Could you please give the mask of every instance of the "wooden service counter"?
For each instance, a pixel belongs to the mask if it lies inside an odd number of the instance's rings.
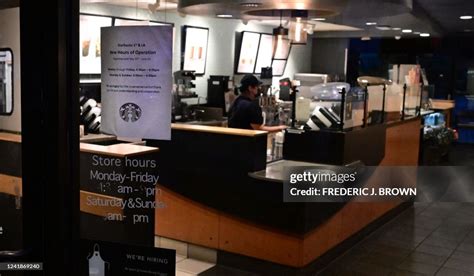
[[[0,236],[0,248],[3,250],[16,250],[22,247],[21,232],[22,234],[22,219],[21,202],[22,190],[21,167],[21,136],[16,134],[0,132],[0,225],[3,230]]]
[[[165,202],[167,208],[156,210],[155,234],[161,236],[196,244],[218,250],[218,262],[224,264],[243,265],[235,262],[235,256],[244,256],[249,257],[298,269],[303,268],[315,262],[319,258],[334,252],[346,242],[354,239],[360,231],[366,231],[388,214],[396,212],[410,204],[396,201],[384,202],[312,203],[283,203],[283,184],[260,177],[274,165],[266,165],[266,150],[267,136],[266,132],[173,124],[171,141],[147,141],[148,145],[160,148],[159,161],[161,167],[160,182],[161,193],[157,195],[157,200]],[[417,166],[418,161],[420,118],[407,120],[367,129],[369,135],[382,135],[382,143],[378,142],[374,147],[358,138],[359,143],[347,141],[346,145],[350,148],[362,147],[363,151],[339,154],[338,160],[352,160],[365,152],[367,156],[359,156],[358,161],[365,159],[383,166]],[[314,162],[296,162],[289,160],[292,165],[319,165]],[[382,153],[370,152],[382,149]]]

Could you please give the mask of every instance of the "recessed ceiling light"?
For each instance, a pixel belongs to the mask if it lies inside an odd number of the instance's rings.
[[[368,36],[361,37],[361,40],[364,41],[370,41],[371,39],[371,37],[369,36]]]
[[[391,29],[395,31],[399,31],[402,29],[398,27],[394,27],[394,28]]]
[[[412,33],[412,30],[410,29],[403,29],[402,32],[405,33]]]
[[[373,26],[378,24],[375,22],[366,22],[367,27],[368,26]]]
[[[377,28],[376,29],[384,31],[391,30],[391,27],[388,25],[379,25],[375,27]]]
[[[261,6],[261,4],[259,3],[242,3],[241,6],[248,8],[256,8]]]
[[[464,20],[469,20],[473,19],[473,16],[469,15],[464,15],[459,17],[461,18],[459,19]]]
[[[219,18],[231,18],[234,17],[230,14],[217,14],[216,16]]]
[[[310,20],[317,21],[324,21],[327,19],[325,18],[313,18]]]
[[[430,37],[430,34],[428,33],[420,33],[420,37]]]

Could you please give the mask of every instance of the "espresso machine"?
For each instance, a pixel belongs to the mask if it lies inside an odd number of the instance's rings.
[[[271,67],[265,67],[261,69],[261,74],[260,78],[262,82],[259,100],[259,103],[265,115],[265,125],[270,125],[268,126],[276,125],[280,124],[279,119],[279,107],[277,103],[276,98],[272,92],[272,78],[273,76]]]
[[[178,121],[186,121],[190,115],[191,111],[186,103],[182,101],[182,99],[193,98],[199,98],[195,91],[192,90],[196,88],[196,86],[194,82],[196,78],[195,71],[182,70],[174,72],[174,79],[175,85],[173,91],[172,119],[173,122]]]

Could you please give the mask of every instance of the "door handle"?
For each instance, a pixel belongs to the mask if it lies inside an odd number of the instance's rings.
[[[0,261],[18,261],[22,259],[27,257],[30,253],[31,250],[27,249],[20,249],[22,250],[10,251],[0,251]]]

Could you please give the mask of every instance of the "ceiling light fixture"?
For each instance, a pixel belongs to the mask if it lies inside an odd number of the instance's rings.
[[[310,20],[317,21],[324,21],[327,19],[325,18],[317,17],[319,18],[313,18]]]
[[[293,44],[303,44],[303,45],[307,43],[307,33],[304,28],[303,18],[307,18],[308,14],[308,12],[303,10],[298,10],[300,11],[292,11],[291,13],[291,17],[289,33],[289,38]]]
[[[219,18],[231,18],[234,17],[230,14],[217,14],[216,16]]]
[[[412,33],[412,30],[410,29],[403,29],[402,32],[405,33]]]
[[[283,47],[284,40],[288,38],[288,29],[283,27],[282,24],[283,11],[281,9],[280,11],[280,26],[276,28],[273,29],[273,39],[272,43],[273,47],[273,51],[272,56],[274,56],[277,50],[277,49],[281,49],[282,45]]]
[[[418,35],[422,32],[415,32],[412,34]]]
[[[394,27],[394,28],[391,29],[395,31],[399,31],[402,29],[398,27]]]
[[[396,36],[394,37],[396,40],[400,40],[401,38],[401,36]]]
[[[391,27],[388,25],[377,25],[376,28],[377,29],[382,31],[386,31],[391,30]]]
[[[420,35],[419,33],[420,37],[430,37],[430,34],[428,33],[420,33]]]
[[[368,36],[361,37],[361,40],[364,41],[370,41],[371,39],[371,37],[369,36]]]
[[[375,22],[366,22],[365,24],[368,26],[373,26],[378,24]]]
[[[469,15],[464,15],[459,17],[461,18],[459,19],[464,20],[469,20],[473,19],[473,16]]]
[[[257,8],[261,6],[261,4],[259,3],[242,3],[241,5],[242,7],[251,8]]]

